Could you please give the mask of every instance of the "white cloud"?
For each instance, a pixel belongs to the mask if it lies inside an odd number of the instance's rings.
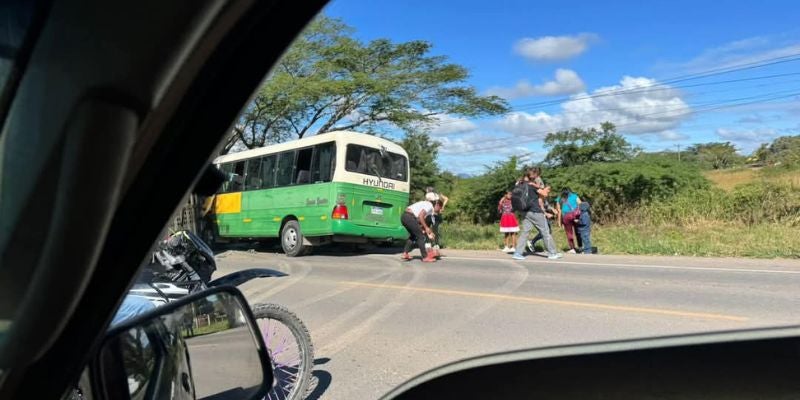
[[[710,70],[717,70],[746,64],[757,63],[776,58],[791,56],[800,53],[800,43],[796,40],[784,40],[773,37],[759,36],[738,40],[705,50],[698,56],[686,62],[665,64],[659,65],[660,69],[668,70],[673,74],[677,71],[681,73],[691,73]]]
[[[488,141],[497,142],[498,138],[497,136],[481,133],[473,133],[454,138],[448,137],[439,137],[435,139],[441,143],[440,153],[447,156],[458,155],[468,153],[471,155],[484,154],[489,154],[503,159],[512,156],[516,156],[528,159],[534,154],[528,148],[517,143],[513,142],[513,138],[507,138],[507,145],[501,146],[494,146],[490,148],[484,148],[483,144]]]
[[[513,88],[493,87],[486,91],[489,95],[495,95],[509,99],[513,99],[531,96],[556,96],[561,95],[574,94],[585,90],[585,85],[581,78],[575,71],[567,69],[557,69],[555,73],[555,79],[551,81],[547,81],[539,85],[532,85],[526,80],[519,81]]]
[[[716,135],[722,139],[731,141],[736,143],[747,142],[752,142],[759,143],[771,141],[773,139],[777,136],[777,132],[773,129],[769,128],[738,130],[723,128],[716,129]]]
[[[557,113],[537,112],[532,114],[527,112],[520,111],[509,114],[496,123],[497,128],[515,135],[524,140],[541,140],[550,132],[578,127],[583,128],[594,127],[605,121],[609,121],[617,125],[619,133],[628,134],[656,134],[673,129],[690,116],[691,109],[683,99],[679,91],[664,85],[659,85],[655,80],[642,77],[627,77],[622,77],[621,84],[597,89],[590,95],[583,93],[572,96],[570,100],[561,104],[561,110]]]
[[[563,60],[575,57],[586,51],[591,43],[597,41],[599,37],[595,34],[589,33],[582,33],[574,36],[546,36],[535,38],[524,38],[519,40],[514,46],[514,51],[518,54],[528,59],[536,61],[556,61]]]
[[[668,141],[678,141],[688,139],[687,135],[677,132],[673,130],[666,130],[658,133],[657,135],[660,139]]]
[[[436,122],[431,123],[432,127],[429,133],[433,136],[441,136],[469,132],[473,131],[477,129],[477,125],[467,119],[450,115],[444,114],[435,116]]]

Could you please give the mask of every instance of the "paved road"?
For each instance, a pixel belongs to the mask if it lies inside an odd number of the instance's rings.
[[[502,253],[450,251],[444,261],[434,264],[402,263],[396,253],[363,255],[330,253],[294,259],[272,252],[228,251],[219,255],[220,274],[251,267],[270,267],[286,272],[288,277],[253,280],[242,287],[251,303],[268,301],[284,304],[299,315],[309,327],[316,349],[318,386],[311,397],[330,399],[375,399],[403,381],[430,368],[468,357],[507,350],[618,339],[796,324],[800,322],[797,306],[800,302],[800,261],[572,255],[558,262],[530,256],[526,261],[514,261]]]

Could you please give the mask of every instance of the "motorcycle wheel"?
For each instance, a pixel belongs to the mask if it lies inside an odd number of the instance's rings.
[[[314,361],[313,346],[309,332],[304,323],[293,313],[280,304],[254,304],[253,313],[263,338],[272,363],[274,379],[272,388],[264,399],[270,400],[275,399],[295,400],[304,398],[309,390]]]

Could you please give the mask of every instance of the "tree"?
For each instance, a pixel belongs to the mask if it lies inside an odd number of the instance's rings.
[[[237,143],[253,148],[285,140],[338,130],[356,129],[370,133],[390,128],[399,128],[406,131],[416,131],[431,126],[437,115],[450,114],[468,117],[501,114],[508,110],[507,102],[498,96],[479,96],[475,88],[464,83],[469,75],[464,67],[448,62],[446,57],[429,55],[432,45],[424,40],[395,43],[387,39],[379,39],[364,43],[351,37],[354,30],[339,20],[321,15],[312,23],[288,50],[244,112],[222,151],[227,152]]]
[[[743,157],[737,154],[735,146],[729,142],[710,142],[712,143],[696,144],[687,148],[687,152],[694,156],[703,168],[720,169],[729,168],[743,160]]]
[[[629,159],[637,152],[624,137],[616,133],[616,128],[613,123],[604,122],[598,130],[594,128],[586,129],[578,128],[550,133],[545,137],[544,144],[549,150],[545,158],[545,163],[551,166],[568,167],[594,162],[615,162]]]
[[[769,145],[766,143],[762,143],[752,154],[748,161],[755,162],[759,164],[763,164],[767,163],[770,153]]]
[[[796,136],[786,136],[777,138],[770,144],[768,158],[771,164],[780,164],[786,167],[796,167],[800,166],[800,135]]]
[[[468,180],[468,185],[463,196],[458,201],[458,205],[461,210],[462,215],[475,222],[486,223],[495,221],[499,219],[497,208],[498,202],[505,193],[512,188],[516,181],[521,175],[521,166],[517,157],[512,157],[506,161],[497,163],[489,167],[487,172],[480,176]]]
[[[436,161],[438,154],[440,143],[432,140],[426,133],[416,133],[408,132],[400,145],[408,152],[411,175],[410,187],[412,199],[421,197],[425,192],[425,188],[429,186],[436,186],[440,182],[439,175],[439,167]]]

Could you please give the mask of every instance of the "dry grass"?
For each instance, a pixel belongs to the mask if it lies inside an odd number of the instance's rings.
[[[788,169],[784,170],[776,169],[750,168],[742,168],[739,169],[707,171],[703,174],[718,187],[724,190],[729,191],[733,190],[736,186],[761,181],[776,183],[784,183],[796,188],[800,188],[800,170],[794,169]]]
[[[738,185],[750,183],[756,179],[758,175],[758,169],[751,169],[720,170],[707,171],[704,175],[718,187],[727,191],[731,190]]]

